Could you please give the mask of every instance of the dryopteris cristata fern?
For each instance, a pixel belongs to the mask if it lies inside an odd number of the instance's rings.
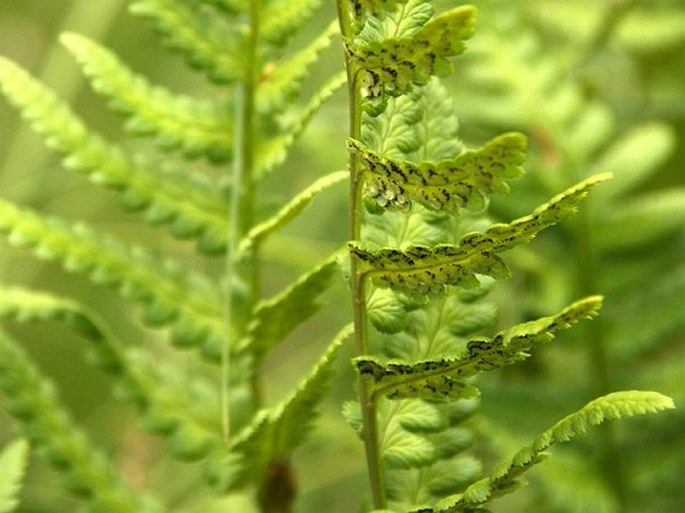
[[[600,297],[584,298],[552,316],[511,328],[488,339],[465,339],[480,323],[452,334],[451,347],[433,345],[430,337],[454,323],[458,307],[444,308],[448,302],[460,302],[458,289],[484,288],[488,280],[506,277],[509,271],[498,254],[531,240],[539,231],[574,213],[578,201],[607,175],[597,175],[566,190],[526,216],[507,224],[496,224],[480,232],[470,232],[468,210],[482,211],[490,194],[508,190],[505,180],[519,176],[526,140],[514,133],[493,139],[480,150],[464,151],[460,143],[449,144],[457,132],[454,113],[434,75],[448,75],[453,68],[448,58],[464,51],[463,41],[473,34],[475,9],[464,5],[436,15],[430,2],[337,1],[345,53],[350,95],[350,274],[358,355],[354,362],[359,375],[359,404],[349,403],[345,413],[365,444],[373,510],[384,511],[482,511],[490,499],[514,491],[518,476],[539,460],[537,453],[605,418],[637,413],[673,407],[670,399],[658,394],[633,392],[597,400],[547,433],[493,475],[452,496],[477,477],[478,466],[455,457],[465,446],[450,439],[464,415],[452,414],[454,403],[479,396],[470,377],[525,359],[537,344],[551,340],[554,332],[598,313]],[[369,320],[381,333],[394,335],[376,342],[367,329]],[[442,313],[422,324],[413,321],[434,309]],[[429,111],[434,120],[421,118]],[[400,358],[386,361],[380,356]]]
[[[347,332],[343,330],[307,376],[279,403],[267,408],[262,392],[262,365],[270,352],[320,308],[320,297],[338,272],[333,254],[270,297],[263,297],[261,246],[304,211],[316,196],[347,178],[345,173],[329,173],[269,214],[261,192],[265,179],[283,164],[290,149],[317,110],[345,81],[344,72],[325,78],[303,106],[297,105],[306,81],[311,90],[310,71],[337,31],[333,22],[319,34],[302,36],[295,50],[290,43],[318,10],[320,1],[214,1],[144,0],[131,2],[131,11],[148,19],[170,48],[221,88],[215,97],[196,98],[153,84],[100,44],[79,34],[67,33],[60,39],[112,110],[126,118],[126,132],[151,139],[164,158],[144,149],[136,154],[128,143],[115,144],[94,133],[52,91],[8,59],[0,57],[0,87],[6,98],[63,159],[63,166],[119,193],[126,210],[142,211],[147,223],[168,225],[174,237],[195,242],[198,254],[183,257],[198,272],[161,254],[157,247],[142,248],[76,222],[67,221],[1,200],[0,228],[11,245],[33,250],[39,258],[60,261],[68,271],[84,274],[97,284],[117,290],[125,299],[142,304],[144,324],[169,328],[173,347],[188,349],[181,358],[173,352],[158,360],[160,351],[120,341],[109,325],[116,321],[71,300],[15,288],[2,290],[2,314],[17,321],[62,320],[93,342],[94,360],[118,382],[124,396],[139,407],[142,425],[168,439],[168,453],[183,460],[200,461],[204,481],[220,492],[256,489],[261,511],[289,511],[294,497],[286,493],[292,485],[290,454],[307,436],[331,378],[331,366]],[[132,512],[167,510],[130,487],[115,474],[108,462],[72,424],[51,389],[9,336],[2,336],[2,387],[10,401],[8,405],[29,439],[65,477],[66,488],[84,497],[95,511]],[[191,508],[209,495],[207,491],[183,498]],[[168,171],[168,164],[178,155],[188,171]],[[224,258],[223,266],[205,262],[212,255]],[[207,171],[200,159],[222,172]]]
[[[97,42],[70,32],[60,39],[111,108],[125,118],[128,132],[149,138],[163,155],[130,149],[145,145],[115,144],[94,133],[44,85],[7,59],[0,58],[0,89],[63,161],[63,165],[119,193],[127,210],[140,211],[151,225],[168,224],[173,237],[194,241],[197,254],[182,254],[182,265],[156,246],[143,248],[88,227],[0,200],[0,228],[11,245],[32,250],[39,258],[54,260],[142,306],[145,325],[170,328],[171,347],[122,339],[112,325],[123,321],[73,299],[16,287],[0,287],[0,316],[15,322],[58,321],[90,342],[93,363],[111,376],[125,398],[137,406],[141,425],[165,438],[169,455],[193,463],[182,498],[167,488],[143,493],[131,486],[67,415],[51,385],[9,335],[0,334],[0,388],[20,431],[61,474],[64,488],[83,498],[90,510],[117,513],[206,510],[209,500],[224,510],[223,493],[252,496],[252,509],[265,513],[292,512],[296,494],[290,454],[309,437],[332,379],[334,360],[345,344],[355,345],[360,400],[345,403],[345,415],[364,440],[371,494],[367,510],[442,512],[484,511],[490,500],[515,490],[524,471],[543,459],[545,450],[602,421],[673,407],[670,399],[652,392],[624,392],[599,398],[563,420],[490,472],[468,450],[476,434],[469,420],[478,409],[477,375],[527,359],[529,352],[577,322],[596,315],[602,299],[592,294],[542,318],[510,327],[488,337],[478,333],[494,321],[495,307],[483,299],[498,280],[510,274],[502,255],[574,213],[579,202],[608,174],[583,179],[512,222],[494,224],[484,213],[492,194],[508,192],[508,181],[521,175],[527,143],[524,135],[507,132],[470,151],[459,141],[456,109],[437,76],[447,76],[474,31],[475,9],[466,5],[437,13],[432,2],[421,0],[338,0],[338,19],[313,36],[304,29],[322,3],[317,0],[131,0],[131,11],[150,20],[164,42],[220,89],[216,97],[197,98],[154,85]],[[295,387],[270,406],[264,396],[265,369],[278,346],[319,309],[322,292],[333,282],[341,255],[327,255],[270,297],[263,292],[263,245],[305,210],[314,197],[350,177],[348,274],[353,298],[353,324],[327,334],[334,339]],[[318,173],[312,184],[275,208],[269,208],[265,188],[318,108],[346,82],[350,95],[349,172]],[[340,26],[347,71],[324,78],[304,106],[296,104],[306,87],[314,88],[311,71]],[[186,170],[169,172],[162,164],[179,156]],[[223,257],[219,265],[205,259]],[[309,332],[297,342],[310,342]]]

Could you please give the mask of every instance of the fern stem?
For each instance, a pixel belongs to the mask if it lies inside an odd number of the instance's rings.
[[[234,172],[233,209],[235,217],[233,221],[237,230],[233,232],[231,239],[232,252],[229,256],[229,264],[232,268],[229,278],[235,286],[237,280],[244,280],[237,289],[230,287],[231,300],[228,311],[238,312],[239,316],[233,315],[229,326],[240,339],[246,332],[249,319],[259,298],[260,281],[259,264],[260,243],[254,243],[246,255],[238,257],[238,243],[248,234],[255,224],[255,190],[256,92],[259,80],[260,10],[260,0],[250,0],[248,15],[248,34],[245,75],[238,87],[237,97],[236,150],[237,157]],[[257,500],[260,510],[264,513],[291,513],[296,491],[291,464],[286,460],[270,462],[267,471],[258,487]],[[250,374],[250,388],[253,411],[258,409],[262,404],[259,368],[253,368]]]
[[[259,0],[251,0],[249,15],[249,31],[245,69],[243,78],[236,88],[236,112],[232,186],[231,193],[230,224],[228,238],[228,245],[225,264],[225,278],[226,284],[224,310],[225,338],[222,349],[222,425],[224,438],[228,440],[231,429],[230,403],[231,375],[231,341],[241,337],[248,316],[256,302],[259,288],[258,245],[254,245],[246,255],[238,263],[239,243],[254,225],[254,198],[255,194],[254,177],[255,157],[254,153],[255,109],[258,69],[259,19]],[[254,400],[258,397],[258,380],[253,376],[251,386]]]
[[[349,3],[342,0],[336,0],[337,16],[340,28],[340,32],[344,37],[348,37],[351,33],[351,18],[349,8]]]
[[[386,505],[385,489],[380,454],[376,400],[370,393],[366,379],[360,374],[358,384],[363,426],[362,435],[364,443],[368,474],[373,504],[375,509],[384,509]],[[358,267],[357,257],[352,256],[350,264],[354,327],[357,356],[369,354],[367,324],[367,310],[364,277]],[[350,175],[349,204],[349,239],[356,241],[361,240],[361,226],[363,215],[361,174],[359,171],[357,158],[350,153],[348,164]],[[349,136],[357,140],[361,139],[361,97],[357,81],[360,72],[349,57],[345,55],[349,100]],[[344,38],[351,36],[351,17],[349,11],[349,4],[341,0],[336,1],[341,32]]]

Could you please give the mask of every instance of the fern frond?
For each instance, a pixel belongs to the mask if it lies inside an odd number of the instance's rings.
[[[349,242],[351,254],[360,260],[364,277],[370,277],[377,286],[391,288],[396,291],[411,294],[435,294],[443,291],[446,284],[469,288],[478,287],[480,283],[475,274],[503,277],[508,275],[508,268],[496,254],[533,239],[538,232],[575,213],[577,203],[586,196],[587,192],[598,183],[609,178],[609,173],[589,178],[558,195],[536,209],[529,215],[518,219],[509,224],[496,224],[483,233],[476,232],[465,235],[457,245],[442,244],[432,248],[424,246],[412,246],[402,250],[387,248],[373,251],[364,249],[356,242]]]
[[[212,12],[197,8],[197,2],[193,0],[181,2],[173,0],[137,0],[130,5],[130,11],[134,14],[151,20],[154,27],[164,39],[169,48],[182,54],[191,67],[204,71],[211,81],[222,84],[234,83],[246,72],[242,45],[243,41],[240,31],[226,20]]]
[[[531,467],[544,459],[545,451],[554,445],[570,440],[580,433],[585,433],[589,428],[605,421],[634,416],[640,414],[653,413],[674,408],[673,402],[670,398],[656,392],[634,391],[626,391],[609,394],[592,401],[580,410],[568,416],[537,437],[532,444],[522,449],[509,460],[498,466],[490,476],[470,486],[448,506],[443,506],[432,511],[436,513],[447,513],[463,511],[467,508],[482,505],[492,499],[510,492],[516,484],[516,479]]]
[[[311,66],[316,63],[322,51],[329,46],[332,38],[338,31],[337,25],[333,22],[326,30],[308,45],[287,59],[276,64],[274,69],[260,83],[257,90],[257,102],[258,110],[262,113],[274,114],[281,111],[295,99],[300,93],[304,79],[306,78]]]
[[[435,295],[444,292],[446,284],[468,288],[479,287],[479,282],[475,274],[485,275],[501,278],[508,276],[508,269],[502,260],[489,248],[483,252],[475,251],[468,246],[439,245],[434,248],[423,246],[412,246],[402,250],[391,248],[385,248],[375,251],[364,250],[358,243],[350,242],[349,247],[352,255],[364,264],[363,278],[371,277],[374,284],[380,287],[389,287],[395,291],[412,295]]]
[[[483,372],[509,365],[528,358],[532,349],[553,339],[555,332],[568,328],[583,319],[595,317],[601,305],[601,297],[593,296],[574,303],[557,314],[526,323],[520,324],[501,332],[489,339],[473,339],[455,357],[407,363],[389,362],[383,366],[376,357],[364,356],[355,359],[354,364],[359,374],[370,380],[370,392],[374,395],[384,395],[392,399],[411,398],[415,397],[432,400],[450,400],[472,397],[479,392],[465,382],[466,379]]]
[[[127,117],[126,129],[137,135],[154,136],[157,146],[166,151],[178,149],[188,158],[206,157],[215,164],[231,159],[233,139],[232,127],[233,117],[228,104],[222,105],[185,96],[177,96],[162,87],[152,85],[142,76],[131,71],[110,51],[84,36],[72,33],[64,33],[60,40],[75,57],[97,92],[109,99],[109,105],[114,111]]]
[[[546,20],[562,22],[578,42],[578,31],[599,33],[605,49],[611,48],[612,58],[600,57],[597,51],[573,44],[557,45],[546,36],[560,33],[550,24],[529,29],[527,15],[537,16],[540,10],[524,8],[524,16],[514,3],[499,6],[507,13],[479,32],[479,52],[470,63],[474,72],[464,81],[462,112],[475,117],[477,126],[527,126],[539,143],[541,158],[531,176],[536,181],[527,193],[531,199],[543,189],[553,190],[573,174],[580,176],[589,171],[614,170],[614,180],[594,192],[583,227],[553,241],[555,269],[534,263],[528,271],[545,281],[546,297],[515,308],[526,313],[573,290],[602,290],[611,300],[599,324],[593,323],[580,333],[585,354],[565,355],[558,353],[545,381],[557,404],[574,400],[566,383],[573,378],[573,368],[566,363],[575,357],[593,362],[586,380],[596,389],[642,386],[675,395],[681,387],[677,379],[649,381],[649,376],[664,376],[663,366],[681,360],[679,344],[684,322],[683,237],[682,186],[672,157],[677,145],[674,130],[662,121],[671,118],[675,103],[662,112],[662,120],[646,122],[636,110],[626,116],[627,89],[615,88],[632,74],[605,70],[594,76],[603,94],[588,96],[585,79],[607,63],[621,61],[639,65],[620,40],[629,25],[645,50],[652,41],[667,41],[669,28],[676,25],[676,16],[648,37],[655,27],[648,28],[663,8],[654,6],[648,17],[630,1],[630,13],[622,18],[605,6],[560,1],[558,8],[548,9]],[[650,441],[672,437],[650,436],[641,428],[624,432],[610,444],[600,437],[569,451],[588,464],[569,471],[546,484],[547,469],[533,495],[543,500],[531,508],[583,512],[614,501],[612,512],[628,508],[648,512],[669,510],[682,499],[680,484],[663,477],[682,474],[682,452],[664,442],[657,458]],[[501,431],[519,431],[522,425],[530,425],[532,417],[518,416],[514,405],[536,411],[536,406],[525,401],[541,390],[540,374],[526,372],[518,374],[515,382],[503,380],[493,412],[508,403],[511,421],[501,425]],[[672,416],[666,429],[677,432],[683,423]],[[620,23],[605,32],[602,21],[621,19]],[[582,29],[573,21],[595,17],[598,23],[586,23]],[[599,353],[609,367],[594,366]],[[573,20],[558,12],[565,8],[573,10]],[[668,188],[660,188],[660,180],[670,175]],[[603,500],[601,484],[588,482],[600,477],[605,487]],[[585,494],[598,494],[589,507]],[[585,492],[572,488],[587,483]],[[554,484],[561,479],[565,485],[559,490]],[[669,86],[678,89],[670,74]]]
[[[66,489],[87,499],[95,510],[110,513],[159,513],[165,509],[155,500],[132,489],[114,474],[104,454],[95,449],[83,433],[77,429],[59,402],[53,387],[47,379],[38,372],[25,355],[6,335],[0,332],[0,388],[5,392],[7,409],[22,425],[22,429],[35,447],[39,448],[44,458],[63,473],[63,485]]]
[[[0,318],[28,323],[38,321],[53,320],[64,323],[77,333],[89,339],[93,340],[102,338],[101,330],[82,309],[78,303],[65,298],[59,298],[52,295],[17,287],[2,287],[0,289]],[[103,360],[103,367],[109,367],[111,363],[107,363]]]
[[[123,397],[137,406],[140,411],[142,425],[147,429],[163,436],[168,440],[167,449],[172,456],[181,460],[195,461],[203,458],[223,442],[220,435],[221,429],[219,418],[216,412],[220,410],[220,402],[212,383],[181,369],[177,365],[151,360],[147,353],[133,349],[123,349],[110,340],[104,340],[109,347],[103,351],[117,357],[119,371],[115,373],[120,382],[120,389]]]
[[[141,409],[143,423],[147,428],[164,435],[170,440],[169,449],[172,454],[183,459],[197,459],[206,455],[213,446],[222,443],[219,436],[220,428],[215,412],[219,409],[216,394],[210,393],[197,376],[190,376],[176,366],[172,368],[162,362],[152,360],[139,351],[125,347],[116,340],[99,316],[81,304],[65,298],[16,287],[10,288],[0,287],[0,318],[8,318],[20,322],[30,322],[49,319],[64,323],[76,332],[94,343],[91,353],[94,361],[99,367],[119,378],[123,395]]]
[[[147,219],[153,223],[166,222],[171,223],[171,233],[181,237],[194,237],[199,239],[199,249],[209,252],[216,252],[225,248],[227,208],[217,189],[199,188],[196,184],[171,177],[135,163],[120,149],[91,134],[81,121],[48,89],[11,61],[0,57],[0,86],[7,97],[33,125],[34,129],[45,137],[47,145],[65,157],[64,162],[65,167],[88,175],[92,181],[122,191],[124,204],[131,209],[147,209]]]
[[[84,225],[70,226],[57,220],[44,218],[28,210],[23,210],[8,202],[0,200],[0,233],[5,233],[11,245],[32,248],[39,258],[62,261],[67,270],[87,274],[93,282],[118,290],[123,295],[145,305],[144,320],[153,326],[172,325],[173,343],[183,346],[202,345],[207,357],[217,357],[223,331],[222,316],[217,292],[210,284],[195,277],[187,277],[181,269],[169,264],[162,265],[150,254],[141,249],[130,250],[117,240],[100,236]]]
[[[269,0],[263,9],[261,16],[260,36],[265,41],[278,47],[284,46],[312,17],[321,4],[321,0]]]
[[[307,126],[312,117],[331,96],[347,82],[345,72],[340,72],[327,81],[313,96],[311,100],[304,107],[293,122],[284,128],[282,133],[278,136],[257,142],[256,160],[257,178],[262,178],[284,162],[290,149]]]
[[[494,192],[508,192],[508,186],[505,180],[519,177],[523,172],[521,165],[525,160],[526,138],[520,134],[511,133],[496,137],[479,150],[470,150],[462,153],[453,159],[416,164],[383,156],[363,147],[356,141],[350,140],[348,144],[351,151],[357,155],[362,164],[360,171],[366,178],[365,193],[374,199],[382,207],[394,206],[405,209],[415,201],[432,210],[450,210],[456,213],[463,209],[482,210],[486,202],[486,197]]]
[[[20,438],[7,445],[0,453],[0,468],[3,469],[2,479],[0,479],[0,513],[12,513],[17,507],[19,503],[19,497],[28,461],[29,447],[27,440]]]
[[[319,193],[348,178],[349,173],[345,171],[337,171],[320,178],[304,190],[299,193],[293,198],[271,218],[254,226],[240,243],[238,250],[240,254],[246,254],[254,245],[258,244],[271,234],[280,229],[303,212],[303,211]]]
[[[339,332],[319,361],[309,374],[283,402],[267,410],[263,410],[255,416],[253,422],[241,431],[226,447],[222,448],[209,458],[206,469],[209,478],[220,490],[228,490],[240,487],[249,482],[256,482],[262,479],[269,464],[283,459],[289,456],[295,448],[301,444],[312,429],[316,408],[323,398],[333,375],[332,365],[343,342],[352,332],[352,326],[348,325]]]
[[[594,400],[577,412],[570,415],[536,438],[532,444],[522,449],[510,459],[497,466],[489,476],[474,483],[463,492],[446,497],[433,505],[410,509],[407,513],[460,513],[480,511],[487,511],[485,507],[492,500],[512,492],[524,485],[519,479],[522,474],[547,457],[546,450],[552,446],[569,440],[578,434],[586,432],[590,427],[608,420],[633,416],[638,414],[651,413],[673,408],[673,403],[671,399],[655,392],[629,391],[614,393]]]
[[[382,110],[386,94],[393,96],[403,94],[410,90],[414,84],[421,85],[427,83],[432,75],[442,76],[450,73],[453,68],[448,58],[460,54],[465,48],[464,40],[469,39],[475,31],[475,9],[471,6],[461,6],[440,14],[424,25],[416,32],[407,37],[376,40],[370,37],[360,37],[352,41],[345,41],[345,48],[351,60],[357,66],[365,70],[362,93],[373,112],[377,113]],[[381,101],[381,107],[374,103]]]
[[[337,271],[338,265],[336,259],[330,259],[302,276],[297,281],[275,296],[258,304],[254,312],[248,331],[248,339],[242,349],[254,354],[256,358],[261,358],[280,342],[298,326],[317,312],[322,306],[318,300],[319,296],[330,286]]]

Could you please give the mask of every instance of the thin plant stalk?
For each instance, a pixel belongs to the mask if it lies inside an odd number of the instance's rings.
[[[369,392],[366,379],[359,375],[358,384],[363,426],[362,435],[364,444],[372,501],[375,509],[382,509],[386,507],[386,501],[379,443],[376,399]],[[356,257],[352,256],[350,266],[356,348],[357,356],[369,354],[367,327],[365,280],[358,268]],[[360,240],[363,209],[361,198],[362,184],[356,158],[350,154],[348,165],[350,173],[349,206],[349,240]],[[357,79],[360,72],[346,55],[345,62],[348,80],[349,108],[349,135],[356,140],[361,139],[361,116],[360,103],[361,97]],[[351,28],[349,11],[343,1],[338,0],[337,5],[340,28],[343,37],[349,36]]]

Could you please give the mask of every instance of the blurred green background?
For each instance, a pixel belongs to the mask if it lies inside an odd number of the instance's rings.
[[[494,441],[478,449],[485,459],[499,452],[506,454],[561,417],[601,393],[627,388],[653,389],[672,396],[680,408],[685,394],[685,103],[685,3],[681,1],[494,0],[473,2],[480,8],[478,33],[447,84],[455,97],[464,142],[472,147],[503,131],[519,130],[531,137],[527,177],[513,185],[511,196],[493,201],[492,218],[510,221],[588,174],[612,170],[618,185],[592,199],[580,218],[547,234],[508,258],[515,277],[495,290],[501,326],[549,313],[582,294],[601,293],[607,296],[604,315],[590,325],[574,330],[528,363],[483,381],[483,414],[476,425]],[[145,141],[125,137],[120,121],[90,89],[78,67],[56,39],[64,30],[85,34],[114,50],[126,64],[155,82],[185,94],[221,96],[228,93],[188,69],[180,59],[166,51],[145,22],[127,13],[125,0],[0,0],[0,54],[15,60],[53,88],[97,133],[143,152],[154,152]],[[532,487],[497,504],[500,512],[541,511],[557,512],[685,511],[685,414],[676,412],[623,423],[591,435],[562,451],[532,477]],[[57,385],[67,406],[133,484],[159,490],[171,507],[213,511],[250,511],[239,497],[216,503],[197,491],[199,484],[193,467],[176,463],[164,456],[164,442],[137,427],[134,408],[118,401],[108,379],[83,361],[85,342],[55,323],[25,327],[7,326]],[[222,262],[195,258],[190,244],[181,243],[120,209],[115,193],[92,186],[82,177],[67,172],[5,101],[0,101],[0,195],[21,204],[74,220],[81,219],[127,241],[152,247],[201,270],[217,271]],[[298,511],[355,512],[365,492],[362,449],[338,412],[343,401],[354,397],[352,375],[345,354],[338,365],[340,372],[315,438],[296,455],[301,489]],[[345,188],[339,186],[266,246],[264,291],[267,296],[342,245],[347,237]],[[0,281],[51,291],[84,301],[104,314],[122,339],[154,346],[165,334],[141,327],[127,305],[114,294],[0,241]],[[346,97],[338,92],[316,117],[282,169],[267,181],[263,193],[267,203],[279,204],[319,176],[345,166]],[[340,325],[349,319],[349,301],[343,280],[327,296],[328,308],[298,332],[273,356],[267,379],[267,397],[275,401],[306,371]],[[78,503],[64,497],[53,473],[34,457],[20,512],[73,511]],[[311,89],[342,66],[341,49],[333,45],[315,69]],[[301,40],[312,39],[335,17],[333,1],[326,2]],[[202,163],[175,161],[189,172],[204,171],[221,180],[228,168],[210,169]],[[0,409],[0,446],[11,438],[12,422]],[[460,2],[438,1],[441,8]]]

